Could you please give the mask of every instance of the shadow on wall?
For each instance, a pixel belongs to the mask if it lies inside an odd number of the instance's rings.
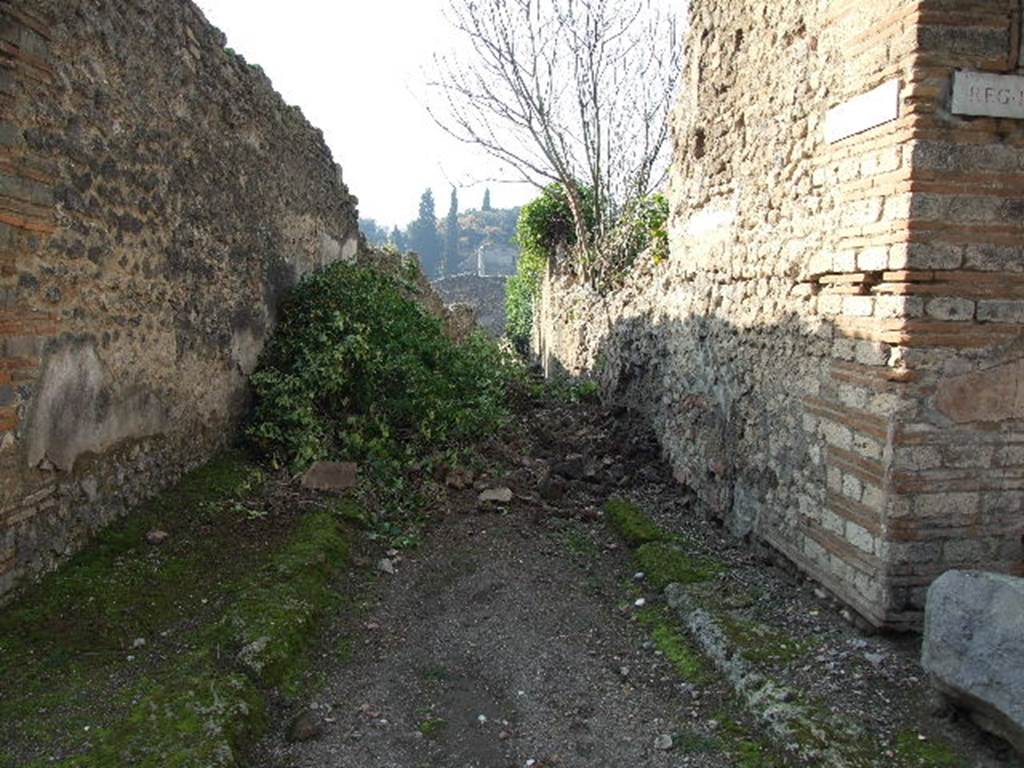
[[[646,313],[615,321],[595,344],[591,372],[607,399],[644,414],[653,425],[674,468],[676,479],[698,494],[710,516],[723,522],[736,536],[758,535],[765,526],[794,525],[796,516],[768,512],[784,506],[809,487],[824,486],[825,475],[816,436],[805,433],[799,405],[803,396],[818,393],[819,372],[827,360],[830,334],[815,338],[794,315],[770,326],[745,329],[715,318],[657,319]],[[808,347],[816,347],[816,354],[795,355],[801,336]],[[787,345],[789,354],[772,350]]]
[[[950,496],[929,488],[919,493],[900,485],[910,479],[920,485],[929,474],[897,460],[909,448],[899,445],[900,426],[911,420],[930,429],[942,450],[953,429],[968,439],[989,433],[957,427],[935,409],[935,386],[888,380],[890,369],[869,357],[870,350],[882,355],[888,348],[849,338],[830,321],[788,313],[771,322],[743,327],[716,317],[665,318],[646,312],[618,319],[600,302],[588,302],[582,312],[569,310],[569,321],[541,338],[540,351],[547,372],[589,373],[599,383],[605,399],[644,414],[654,428],[678,481],[697,495],[706,514],[740,537],[765,543],[819,581],[873,624],[909,629],[918,625],[928,584],[947,568],[1018,569],[1022,564],[1021,519],[1006,524],[1008,493],[1002,490],[958,523],[953,513],[936,522],[935,508],[948,508]],[[1010,346],[1003,354],[1021,355]]]

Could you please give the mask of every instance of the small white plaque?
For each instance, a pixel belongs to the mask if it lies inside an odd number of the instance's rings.
[[[860,95],[828,111],[826,115],[825,134],[828,143],[835,143],[851,136],[861,133],[898,118],[900,109],[900,80],[894,79],[866,93]]]
[[[996,117],[1024,119],[1024,76],[1006,75],[961,71],[955,71],[953,82],[952,112],[959,115]]]

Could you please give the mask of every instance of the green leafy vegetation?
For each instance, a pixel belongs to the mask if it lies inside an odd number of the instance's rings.
[[[430,717],[420,722],[418,729],[421,734],[426,737],[435,737],[447,727],[447,721],[439,717]]]
[[[459,451],[502,425],[508,416],[504,394],[513,375],[512,363],[492,341],[478,334],[458,345],[445,335],[440,321],[413,300],[415,285],[411,280],[339,263],[305,279],[284,301],[279,325],[251,380],[256,394],[255,414],[248,434],[275,461],[299,470],[317,459],[333,458],[362,462],[376,480],[387,478],[430,451]]]
[[[574,245],[576,241],[572,215],[567,197],[562,185],[552,184],[545,188],[541,195],[520,209],[516,236],[521,249],[516,274],[506,282],[507,335],[523,353],[528,349],[533,325],[533,305],[539,294],[548,261],[561,249]]]
[[[540,196],[521,208],[517,229],[517,237],[521,250],[516,275],[509,279],[506,289],[507,334],[519,349],[525,351],[528,347],[533,325],[533,306],[539,294],[546,269],[553,259],[569,259],[570,266],[589,278],[596,288],[606,288],[618,283],[640,254],[649,249],[656,262],[664,261],[668,253],[667,221],[669,210],[667,199],[663,195],[657,194],[638,199],[619,217],[614,228],[603,234],[596,232],[596,211],[593,192],[586,186],[578,186],[587,237],[587,243],[579,243],[569,199],[562,184],[552,184],[545,188]]]

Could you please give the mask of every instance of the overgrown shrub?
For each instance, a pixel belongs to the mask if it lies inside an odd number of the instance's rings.
[[[412,299],[416,284],[410,279],[339,263],[304,279],[283,302],[279,324],[252,377],[257,402],[248,434],[263,451],[296,471],[321,458],[361,461],[373,469],[391,469],[427,449],[456,449],[499,427],[506,417],[505,392],[511,373],[510,363],[493,342],[478,334],[458,345],[444,334],[441,322]]]
[[[552,184],[545,188],[540,196],[528,203],[521,209],[517,226],[517,240],[521,248],[516,275],[509,279],[506,288],[507,335],[522,353],[528,350],[533,322],[533,304],[539,293],[548,260],[561,250],[567,251],[577,243],[573,219],[567,196],[561,184]],[[589,200],[591,192],[583,188],[582,193],[585,201]]]
[[[545,188],[540,196],[521,208],[517,231],[521,251],[516,275],[509,279],[506,289],[507,334],[521,352],[527,351],[533,324],[533,307],[539,292],[548,261],[558,254],[565,254],[573,271],[587,278],[599,290],[618,284],[640,254],[649,249],[656,262],[664,261],[668,253],[667,221],[669,209],[666,198],[659,194],[641,198],[621,214],[615,227],[601,238],[594,233],[593,194],[589,188],[580,187],[582,203],[588,216],[586,222],[592,242],[583,247],[578,244],[568,197],[560,184],[552,184]]]

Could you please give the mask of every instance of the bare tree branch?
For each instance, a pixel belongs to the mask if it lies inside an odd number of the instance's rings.
[[[580,250],[594,253],[625,212],[664,183],[668,167],[669,115],[675,95],[682,53],[681,30],[676,17],[665,0],[451,0],[448,17],[465,44],[457,53],[435,55],[430,115],[448,134],[463,142],[476,145],[515,170],[517,175],[541,188],[555,181],[565,187]],[[586,263],[600,262],[600,254],[590,253]]]

